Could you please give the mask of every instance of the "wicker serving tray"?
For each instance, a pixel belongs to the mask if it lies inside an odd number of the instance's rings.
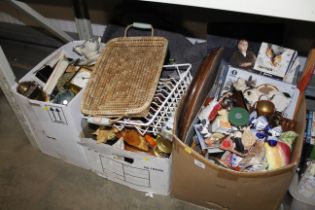
[[[84,114],[91,115],[101,115],[109,117],[120,117],[124,116],[143,117],[148,114],[150,104],[155,92],[163,65],[167,48],[167,40],[162,37],[123,37],[110,40],[101,54],[96,64],[96,67],[86,87],[81,104],[81,110]]]

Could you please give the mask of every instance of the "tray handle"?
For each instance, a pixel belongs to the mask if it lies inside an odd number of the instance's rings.
[[[151,24],[136,22],[135,22],[131,24],[126,27],[124,33],[124,37],[127,37],[128,30],[131,28],[134,28],[146,30],[151,30],[151,36],[155,35],[154,34],[154,30]]]

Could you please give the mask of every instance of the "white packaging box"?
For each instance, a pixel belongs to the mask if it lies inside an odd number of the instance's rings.
[[[233,82],[237,81],[240,77],[241,78],[248,81],[251,76],[252,81],[255,81],[255,87],[265,84],[272,85],[277,88],[279,92],[283,92],[287,93],[290,97],[290,101],[285,109],[282,114],[285,118],[293,119],[296,109],[297,101],[299,97],[300,92],[299,90],[295,85],[286,83],[282,81],[276,80],[272,78],[261,75],[244,70],[232,67],[229,67],[227,73],[225,80],[221,88],[221,92],[220,95],[224,94],[223,93],[228,91]],[[276,110],[281,101],[276,101],[275,103],[274,101],[275,106]]]
[[[79,144],[80,140],[79,136],[81,128],[81,121],[83,116],[80,110],[80,103],[83,91],[82,90],[66,105],[56,104],[49,102],[45,102],[28,99],[27,97],[19,94],[16,90],[17,84],[12,87],[12,90],[19,105],[31,127],[31,131],[32,131],[39,148],[43,153],[59,158],[69,163],[88,169],[89,168],[83,147]],[[70,57],[75,59],[79,57],[78,55],[73,52],[73,47],[82,43],[84,41],[73,41],[63,46],[55,51],[37,65],[23,77],[20,81],[30,81],[34,80],[35,72],[48,62],[52,58],[61,51],[63,51]]]
[[[97,144],[95,140],[88,138],[81,138],[81,144],[85,146],[86,155],[92,171],[93,171],[97,174],[114,182],[122,184],[136,190],[163,195],[169,195],[170,191],[171,158],[161,158],[152,156],[141,152],[137,153],[128,151],[105,144]]]
[[[311,198],[308,198],[304,196],[298,192],[298,182],[299,182],[297,174],[295,174],[289,188],[289,191],[293,198],[290,206],[290,210],[311,210],[315,209],[315,200]]]

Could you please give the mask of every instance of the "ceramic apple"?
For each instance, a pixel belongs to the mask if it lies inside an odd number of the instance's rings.
[[[283,167],[288,164],[289,164],[290,160],[291,152],[289,145],[283,142],[278,141],[277,145],[275,146],[270,146],[266,141],[264,144],[266,152],[266,158],[269,166],[268,167],[269,170],[271,170]]]

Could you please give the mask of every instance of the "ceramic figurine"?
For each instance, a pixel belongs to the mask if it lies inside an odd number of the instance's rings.
[[[239,39],[237,45],[237,50],[234,51],[231,57],[230,61],[231,65],[245,69],[251,69],[254,65],[256,60],[256,56],[253,51],[252,51],[248,49],[249,45],[248,41],[245,39]]]
[[[222,110],[218,111],[218,117],[222,123],[223,122],[228,123],[229,122],[228,115],[228,111],[225,109],[220,109]]]
[[[213,132],[217,132],[225,134],[229,134],[231,131],[231,126],[229,122],[222,121],[218,118],[216,118],[211,125],[211,131]]]
[[[271,129],[268,130],[268,134],[275,137],[279,137],[281,135],[282,131],[282,130],[281,126],[276,126],[278,127],[275,127]]]
[[[254,106],[255,102],[259,100],[261,95],[260,92],[255,89],[247,89],[243,92],[244,98],[249,106],[252,107]]]
[[[256,87],[246,88],[248,89],[243,90],[243,94],[244,98],[250,107],[253,107],[257,101],[262,100],[268,101],[272,102],[275,106],[276,111],[281,112],[282,112],[287,108],[291,101],[291,96],[287,93],[282,92],[278,90],[278,88],[273,85],[267,84],[263,84]],[[244,89],[241,84],[243,83],[239,81],[237,80],[238,82],[234,84],[237,84],[243,88],[238,87],[240,90]]]
[[[222,108],[222,107],[221,103],[217,103],[213,108],[210,113],[208,117],[209,122],[212,122],[217,116],[219,112]]]
[[[252,127],[257,130],[259,131],[263,131],[268,125],[269,124],[267,118],[264,116],[259,116],[259,117],[253,120],[252,123]]]
[[[276,93],[271,96],[273,97],[270,97],[270,101],[274,103],[276,106],[276,110],[279,112],[283,112],[287,108],[291,101],[291,99],[290,95],[285,93],[279,92]]]
[[[279,140],[279,141],[284,142],[288,144],[290,148],[291,149],[294,142],[298,136],[298,134],[296,132],[292,131],[288,131],[284,132],[280,135]]]
[[[239,164],[243,159],[243,158],[233,153],[230,160],[230,164],[232,168],[236,170],[240,170]]]
[[[244,127],[242,137],[241,139],[244,146],[245,150],[249,150],[256,142],[256,138],[251,131],[249,126],[245,128]]]
[[[94,135],[96,135],[97,144],[104,143],[105,143],[109,140],[114,140],[116,136],[116,135],[113,129],[105,128],[106,127],[101,127],[97,129],[93,134]]]
[[[238,78],[232,85],[235,90],[244,92],[244,91],[248,89],[252,89],[255,88],[256,84],[256,80],[254,80],[253,81],[252,76],[248,76],[250,77],[246,80],[242,78]]]
[[[281,126],[283,131],[290,131],[295,130],[296,125],[296,121],[294,120],[289,119],[287,118],[281,117],[280,122]]]
[[[245,153],[244,146],[242,143],[241,138],[242,140],[243,133],[240,131],[239,130],[232,132],[230,135],[230,137],[234,142],[235,147],[234,150],[241,153]]]
[[[266,84],[253,88],[249,88],[244,91],[243,92],[244,97],[247,102],[248,102],[250,106],[254,106],[255,103],[259,100],[269,100],[269,98],[273,95],[278,92],[278,90],[270,89],[272,88],[267,88],[267,86]],[[267,90],[268,89],[270,90]]]
[[[280,168],[288,164],[289,164],[290,160],[291,152],[289,145],[285,143],[279,141],[276,146],[271,146],[266,142],[265,141],[264,146],[266,150],[266,157],[268,164],[268,169],[271,170],[275,169]]]
[[[212,132],[217,132],[227,134],[231,132],[231,125],[228,119],[228,111],[225,109],[221,109],[223,110],[218,111],[218,115],[211,125],[211,128]]]
[[[266,143],[270,144],[268,145],[272,147],[277,145],[278,142],[276,137],[270,136],[268,136],[266,141],[268,142]]]
[[[218,142],[225,137],[225,135],[221,133],[214,133],[212,134],[211,135],[211,136],[205,140],[205,143],[209,146],[214,146],[212,145]]]
[[[265,158],[265,153],[264,142],[257,142],[249,152],[247,156],[239,163],[240,168],[241,166],[241,171],[250,171],[254,172],[267,170],[266,169],[268,165],[267,162]]]
[[[74,51],[80,55],[84,56],[84,59],[78,64],[81,65],[90,65],[95,64],[96,61],[99,55],[99,53],[101,45],[101,38],[99,37],[94,37],[90,39],[85,41],[84,43],[78,46],[74,47]]]
[[[219,103],[219,101],[215,99],[212,99],[207,105],[202,108],[198,115],[199,116],[197,116],[200,121],[207,120],[208,120],[209,113],[211,112],[214,106],[218,103]]]
[[[201,122],[203,126],[202,127],[201,133],[207,137],[211,136],[210,135],[210,131],[208,129],[210,123],[208,117],[211,112],[215,106],[215,105],[219,103],[220,102],[215,99],[211,99],[213,100],[199,112],[198,116],[197,116],[200,121]]]
[[[231,151],[232,149],[233,151],[235,147],[235,143],[233,141],[230,137],[227,137],[221,142],[220,147],[221,149]]]
[[[256,112],[255,110],[251,112],[249,116],[249,125],[252,125],[254,120],[258,117],[257,110]]]
[[[255,129],[251,129],[251,133],[255,136],[257,142],[258,141],[263,141],[267,138],[268,134],[264,131],[259,131]]]
[[[233,87],[236,88],[234,89],[238,91],[242,91],[242,92],[246,90],[247,88],[248,90],[248,87],[246,83],[246,80],[242,78],[238,78],[233,84]]]

